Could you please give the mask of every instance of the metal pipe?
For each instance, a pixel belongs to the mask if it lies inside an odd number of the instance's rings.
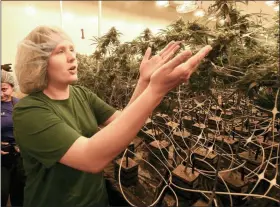
[[[60,10],[61,24],[61,28],[63,28],[63,5],[62,0],[60,0]]]
[[[102,1],[99,0],[98,3],[98,37],[102,36],[101,35],[101,25],[102,11]]]

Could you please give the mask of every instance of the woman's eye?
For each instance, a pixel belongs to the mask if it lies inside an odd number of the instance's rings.
[[[59,54],[64,53],[64,50],[61,49],[57,51],[56,54]]]

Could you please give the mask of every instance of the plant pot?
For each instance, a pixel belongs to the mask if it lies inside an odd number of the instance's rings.
[[[225,119],[229,119],[233,118],[233,113],[231,111],[227,111],[224,113],[222,113],[221,117]]]
[[[177,129],[178,129],[179,125],[178,123],[171,121],[168,122],[164,124],[167,126],[167,129],[164,131],[168,134],[173,131]]]
[[[162,160],[164,162],[166,158],[167,161],[168,159],[168,151],[169,143],[165,141],[166,140],[160,141],[157,140],[150,143],[149,146],[151,150],[157,157],[156,157],[151,153],[149,153],[149,160],[152,164],[156,164],[158,167],[158,164],[161,165],[161,162],[159,162],[158,158]],[[165,159],[163,158],[164,155]]]
[[[128,158],[128,165],[126,165],[126,158],[124,158],[121,167],[120,177],[121,179],[121,184],[127,187],[136,184],[138,180],[138,170],[139,164],[132,159],[130,158]],[[118,176],[121,159],[119,159],[114,162],[114,171],[115,179],[118,180]]]
[[[149,143],[153,141],[155,140],[153,139],[160,139],[163,133],[163,132],[158,129],[151,129],[147,130],[143,132],[140,133],[142,134],[138,135],[143,138],[147,143]]]
[[[249,183],[247,178],[245,176],[244,181],[241,178],[241,173],[237,171],[232,171],[234,172],[223,172],[219,173],[220,175],[224,180],[228,187],[230,191],[230,192],[239,193],[247,193],[248,191]],[[241,196],[236,196],[232,195],[233,206],[242,206],[247,201],[242,199],[245,197]],[[219,191],[223,191],[226,192],[227,190],[224,183],[223,182],[219,176],[219,178],[217,184],[217,188]],[[229,197],[227,196],[229,195],[220,195],[218,196],[222,198],[221,199],[228,202]]]
[[[216,117],[210,117],[208,120],[208,127],[211,129],[215,129],[213,130],[217,129],[217,126],[219,126],[220,131],[222,128],[222,119],[220,117],[214,116]]]
[[[215,168],[217,161],[218,157],[216,153],[213,151],[209,153],[208,154],[208,150],[205,148],[201,147],[194,150],[194,153],[196,157],[201,159],[205,159],[205,161],[209,163]],[[209,166],[203,162],[197,159],[196,159],[195,163],[200,168],[211,171],[213,171],[213,169]]]
[[[249,183],[247,178],[245,176],[244,181],[241,178],[241,173],[237,171],[232,171],[234,172],[221,172],[220,175],[224,180],[228,186],[230,190],[239,193],[246,193],[248,189],[248,185]],[[221,178],[219,178],[219,183],[224,187],[224,191],[225,189],[224,183],[222,182]]]
[[[180,147],[185,148],[186,148],[186,145],[190,147],[191,146],[190,139],[191,134],[186,130],[185,129],[182,131],[174,131],[173,133],[173,137],[176,142]],[[177,147],[176,144],[175,146]]]
[[[192,168],[188,167],[186,168],[183,164],[179,165],[172,171],[172,182],[176,185],[180,187],[190,189],[194,189],[198,187],[199,181],[198,179],[200,174],[196,171],[195,170],[193,174],[192,172]],[[192,193],[176,188],[173,189],[180,195],[190,200]]]
[[[192,134],[195,135],[199,135],[200,134],[202,130],[206,128],[206,125],[201,123],[196,123],[192,125]]]
[[[224,141],[223,146],[223,150],[224,150],[229,153],[231,153],[230,149],[232,149],[234,154],[236,147],[238,143],[238,139],[223,135],[219,135],[221,136],[216,136],[216,143],[220,148],[222,145],[222,140]]]
[[[156,123],[159,124],[163,125],[169,121],[170,119],[170,117],[166,114],[161,114],[159,113],[157,114],[153,117]]]
[[[240,159],[245,160],[247,161],[245,165],[246,165],[246,167],[253,171],[254,170],[258,167],[259,167],[262,161],[262,155],[259,155],[256,160],[255,157],[255,153],[251,152],[250,154],[248,151],[245,151],[238,154],[240,158]],[[245,173],[249,173],[249,171],[245,169]]]
[[[182,119],[183,123],[183,127],[187,129],[191,129],[193,124],[194,124],[191,116],[184,116]]]
[[[209,206],[208,203],[207,203],[204,201],[200,199],[198,200],[193,204],[192,203],[192,207],[208,207]]]

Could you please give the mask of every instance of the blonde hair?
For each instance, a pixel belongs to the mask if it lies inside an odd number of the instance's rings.
[[[48,60],[50,55],[57,45],[63,40],[68,40],[72,42],[71,38],[62,30],[56,27],[43,26],[39,26],[33,30],[20,42],[18,46],[15,64],[15,72],[21,92],[28,94],[44,90],[47,86],[48,82],[47,77],[47,72]]]
[[[6,71],[2,70],[1,71],[1,83],[7,83],[11,85],[13,88],[15,85],[15,81],[13,75]]]

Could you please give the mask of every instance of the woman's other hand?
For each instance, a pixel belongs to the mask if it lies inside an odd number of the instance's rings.
[[[164,49],[159,52],[160,53],[151,57],[151,48],[149,47],[146,51],[142,61],[140,65],[140,77],[141,81],[149,83],[151,75],[158,69],[172,58],[176,51],[180,48],[180,43],[181,45],[182,41],[171,41]]]

